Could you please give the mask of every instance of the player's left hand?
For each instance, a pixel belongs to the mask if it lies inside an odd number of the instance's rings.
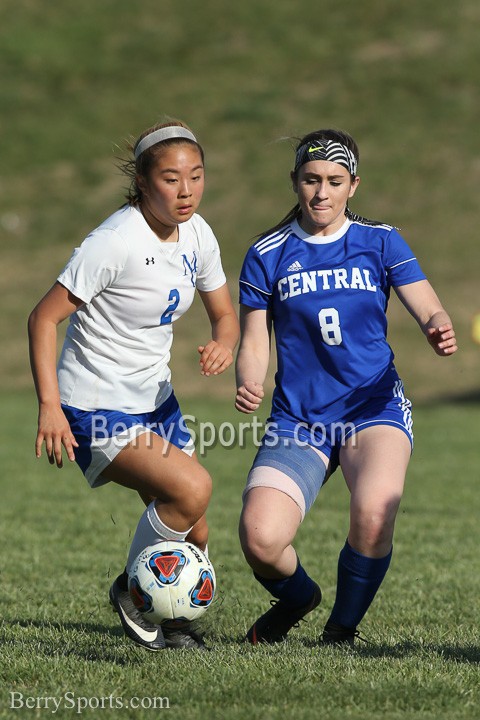
[[[205,376],[216,375],[220,374],[226,370],[233,362],[233,354],[232,350],[213,340],[206,345],[197,347],[200,355],[200,362],[201,374]]]
[[[439,356],[449,356],[456,352],[458,348],[456,342],[455,333],[452,324],[448,323],[436,328],[428,328],[426,331],[427,340],[434,350]]]

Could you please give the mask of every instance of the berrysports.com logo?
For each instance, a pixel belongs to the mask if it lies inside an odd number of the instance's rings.
[[[256,415],[247,421],[236,423],[225,421],[218,425],[209,421],[199,421],[194,415],[183,415],[177,423],[172,423],[167,426],[157,422],[148,422],[141,426],[141,431],[138,425],[133,428],[121,420],[109,426],[106,417],[100,412],[96,412],[91,419],[91,435],[94,447],[108,447],[112,445],[122,449],[128,442],[135,446],[139,436],[146,432],[150,433],[147,446],[153,442],[153,434],[164,439],[164,454],[168,454],[171,442],[182,448],[195,448],[199,457],[205,457],[210,449],[220,446],[225,449],[236,448],[260,447],[262,442],[269,448],[292,441],[298,445],[306,447],[308,445],[321,450],[325,444],[343,446],[347,439],[356,447],[355,425],[350,422],[333,422],[328,425],[318,422],[310,426],[301,421],[288,431],[288,436],[284,437],[274,422],[263,423]]]
[[[138,710],[161,710],[170,709],[170,702],[168,697],[135,697],[125,698],[111,694],[107,696],[94,696],[90,697],[79,695],[73,692],[66,692],[60,696],[30,696],[18,691],[10,691],[9,696],[9,708],[13,710],[25,711],[32,710],[48,710],[53,716],[60,710],[72,710],[75,714],[80,715],[85,711],[110,709],[115,710],[123,710],[127,709]],[[23,717],[23,713],[19,712],[19,717]]]

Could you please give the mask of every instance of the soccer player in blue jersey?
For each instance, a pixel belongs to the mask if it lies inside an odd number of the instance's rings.
[[[130,547],[127,571],[145,547],[163,540],[191,540],[204,550],[208,534],[205,514],[211,491],[211,477],[196,459],[193,442],[173,391],[169,366],[174,322],[189,309],[197,289],[207,312],[212,337],[198,348],[201,373],[208,377],[221,373],[231,365],[238,336],[238,322],[222,267],[219,245],[210,227],[197,212],[204,190],[204,153],[194,134],[182,121],[168,121],[145,130],[132,148],[132,157],[123,167],[131,182],[126,203],[91,232],[75,252],[55,283],[29,316],[29,329],[32,367],[39,403],[36,453],[39,458],[44,444],[50,462],[62,467],[62,452],[77,462],[93,489],[109,481],[137,491],[147,506],[140,519]],[[204,648],[203,639],[190,627],[164,629],[145,620],[129,597],[126,571],[115,579],[108,594],[129,639],[154,652],[166,648]],[[56,369],[57,326],[68,317],[69,323],[61,355]]]
[[[278,601],[248,629],[247,638],[252,644],[283,641],[291,627],[320,604],[321,590],[306,572],[292,544],[298,528],[327,477],[340,465],[350,493],[350,525],[347,539],[339,555],[336,600],[319,642],[353,645],[360,625],[390,565],[394,527],[412,447],[411,402],[405,397],[386,336],[386,312],[391,287],[416,321],[437,355],[450,357],[457,349],[452,323],[406,242],[394,227],[357,216],[347,206],[359,186],[357,144],[347,133],[329,129],[312,132],[299,141],[291,178],[298,202],[283,220],[259,238],[247,253],[240,276],[241,344],[238,352],[236,409],[247,414],[257,411],[264,396],[263,384],[269,364],[271,332],[274,328],[278,364],[270,419],[247,480],[239,534],[245,556],[257,579]]]

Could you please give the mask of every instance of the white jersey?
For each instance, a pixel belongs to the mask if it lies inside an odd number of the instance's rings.
[[[214,291],[226,283],[218,243],[209,225],[198,214],[179,226],[179,240],[175,243],[161,242],[148,225],[138,208],[125,206],[113,214],[91,233],[75,251],[57,280],[84,303],[71,317],[58,366],[58,378],[62,403],[84,410],[112,409],[130,413],[150,412],[163,403],[171,393],[169,361],[173,335],[172,323],[190,308],[197,287],[200,291]]]

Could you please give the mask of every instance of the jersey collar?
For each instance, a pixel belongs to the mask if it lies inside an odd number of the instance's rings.
[[[351,224],[351,220],[347,218],[341,227],[333,234],[325,236],[311,236],[302,229],[296,219],[291,225],[291,230],[297,237],[306,242],[313,244],[318,244],[320,245],[329,244],[336,241],[344,236]]]

